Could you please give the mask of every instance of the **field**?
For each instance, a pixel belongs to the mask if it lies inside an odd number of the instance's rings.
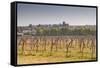
[[[31,64],[46,63],[64,62],[79,61],[85,61],[96,60],[96,37],[94,36],[26,36],[22,37],[18,36],[17,45],[17,64]]]

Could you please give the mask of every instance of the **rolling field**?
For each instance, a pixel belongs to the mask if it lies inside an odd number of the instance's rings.
[[[79,61],[87,61],[96,60],[96,37],[94,36],[26,36],[22,37],[18,37],[17,44],[17,64],[31,64],[46,63],[64,62]]]

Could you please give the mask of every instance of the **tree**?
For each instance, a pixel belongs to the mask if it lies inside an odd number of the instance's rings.
[[[50,34],[53,35],[58,35],[59,29],[57,28],[53,28],[50,30]]]
[[[32,27],[32,24],[29,24],[29,27]]]

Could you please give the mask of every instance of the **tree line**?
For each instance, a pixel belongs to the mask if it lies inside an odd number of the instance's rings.
[[[52,29],[48,28],[49,29],[43,28],[37,28],[36,30],[36,34],[35,35],[43,36],[43,35],[47,36],[45,35],[50,36],[58,36],[71,35],[96,35],[96,30],[95,29],[83,28],[77,28],[73,29],[65,28],[50,28]]]

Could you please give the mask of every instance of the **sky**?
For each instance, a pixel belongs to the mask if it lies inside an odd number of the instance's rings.
[[[63,22],[64,21],[70,25],[96,25],[96,8],[84,7],[68,6],[63,6],[51,5],[47,5],[27,4],[18,3],[17,8],[17,25],[20,26],[28,26],[30,24],[34,25],[43,24],[59,24]]]

